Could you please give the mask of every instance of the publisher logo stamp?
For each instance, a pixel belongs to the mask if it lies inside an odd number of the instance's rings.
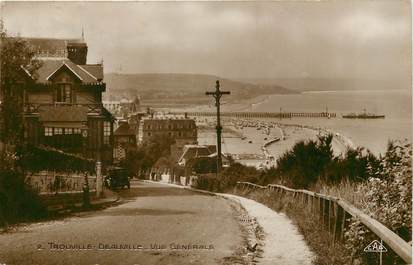
[[[364,248],[364,252],[376,252],[380,253],[383,252],[387,252],[387,250],[383,244],[376,240],[373,240],[369,245]]]

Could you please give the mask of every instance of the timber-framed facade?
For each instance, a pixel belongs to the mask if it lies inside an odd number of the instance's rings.
[[[41,61],[41,66],[32,75],[27,71],[22,71],[25,76],[23,85],[23,95],[25,138],[28,144],[51,146],[64,151],[72,153],[82,154],[86,157],[101,161],[105,164],[111,164],[113,160],[113,129],[114,117],[102,105],[102,93],[106,90],[106,85],[103,81],[103,64],[86,64],[87,52],[87,44],[82,40],[32,39],[25,39],[38,53],[37,59]],[[45,52],[44,48],[50,50]]]

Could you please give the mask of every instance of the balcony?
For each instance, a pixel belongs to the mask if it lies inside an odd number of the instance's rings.
[[[25,104],[24,109],[24,114],[27,115],[37,115],[42,112],[48,110],[46,111],[50,111],[54,109],[52,108],[57,108],[54,110],[67,110],[69,111],[75,109],[79,110],[81,109],[85,111],[86,111],[87,115],[101,115],[105,114],[105,112],[103,108],[103,104],[77,104],[61,102],[56,102],[54,103],[40,103],[42,104],[34,103],[29,103]]]

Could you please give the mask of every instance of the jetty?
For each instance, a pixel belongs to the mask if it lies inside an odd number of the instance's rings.
[[[221,112],[221,117],[249,118],[335,118],[337,113],[326,112]],[[211,112],[202,112],[199,111],[195,112],[170,112],[170,114],[179,115],[184,115],[196,117],[215,117],[217,113]]]

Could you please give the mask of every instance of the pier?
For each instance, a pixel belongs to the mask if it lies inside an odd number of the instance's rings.
[[[335,118],[337,113],[323,112],[266,112],[221,112],[221,116],[224,117],[247,118],[293,118],[297,117],[302,118]],[[184,115],[196,117],[214,117],[217,115],[213,112],[171,112],[171,114],[180,115]]]

